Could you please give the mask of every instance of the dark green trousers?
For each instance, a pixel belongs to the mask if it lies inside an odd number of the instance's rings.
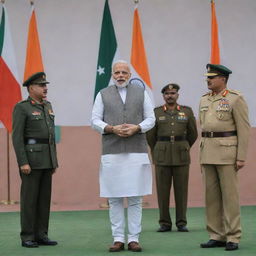
[[[160,217],[159,222],[160,225],[164,224],[168,226],[172,226],[172,222],[169,210],[170,197],[170,193],[173,182],[174,192],[176,215],[176,226],[183,226],[187,224],[187,220],[186,216],[187,208],[188,185],[189,171],[189,165],[179,166],[160,166],[156,165],[155,167],[158,202],[159,210]]]
[[[21,185],[21,194],[20,203],[21,209],[20,213],[21,221],[21,231],[20,235],[22,241],[41,239],[48,236],[48,231],[50,208],[51,195],[52,177],[52,169],[45,169],[41,170],[32,170],[30,174],[28,175],[20,173],[22,182]]]

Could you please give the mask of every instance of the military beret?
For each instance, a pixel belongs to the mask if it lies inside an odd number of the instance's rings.
[[[46,74],[43,72],[37,72],[30,76],[27,80],[23,82],[23,86],[28,86],[32,84],[49,84],[49,83],[46,79]]]
[[[171,89],[177,89],[175,90],[179,91],[180,87],[179,85],[174,83],[169,83],[171,84],[168,84],[162,88],[161,92],[162,94],[166,91],[164,90]]]
[[[232,71],[226,67],[222,65],[211,64],[207,64],[206,66],[207,70],[207,74],[206,72],[205,76],[214,76],[218,75],[227,76],[232,73]]]

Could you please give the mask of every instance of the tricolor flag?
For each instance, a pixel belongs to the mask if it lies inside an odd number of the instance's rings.
[[[41,52],[39,37],[37,27],[36,16],[34,6],[32,3],[31,8],[31,15],[29,24],[29,28],[27,42],[27,47],[26,58],[24,76],[24,81],[33,74],[37,72],[43,72],[44,70]]]
[[[214,0],[211,0],[211,56],[210,63],[213,64],[220,64],[220,52],[218,34],[218,26],[216,14],[215,8],[215,4]]]
[[[12,115],[13,109],[16,103],[21,100],[21,91],[18,76],[13,44],[9,25],[7,12],[4,4],[2,7],[2,11],[0,27],[0,120],[9,132],[13,131],[12,130]]]
[[[133,22],[132,46],[131,54],[131,58],[132,74],[131,83],[136,83],[136,84],[144,86],[144,87],[147,91],[153,103],[154,103],[152,91],[152,86],[151,82],[147,63],[146,52],[144,47],[144,43],[143,39],[142,32],[139,15],[138,10],[138,5],[136,4],[135,6]]]
[[[110,11],[109,7],[108,0],[106,0],[105,3],[101,29],[100,42],[98,58],[95,89],[94,95],[94,99],[99,91],[109,85],[111,79],[112,67],[112,63],[117,59],[116,54],[117,56],[117,43],[114,29],[113,25]]]

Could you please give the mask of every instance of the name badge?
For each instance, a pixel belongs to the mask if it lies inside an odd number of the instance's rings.
[[[165,116],[160,116],[159,119],[159,121],[163,121],[167,119],[166,118]]]
[[[34,116],[40,116],[41,114],[41,112],[35,111],[33,111],[32,114]]]

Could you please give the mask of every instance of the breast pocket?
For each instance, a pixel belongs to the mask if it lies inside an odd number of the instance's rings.
[[[218,110],[220,111],[216,111],[216,115],[219,120],[226,121],[231,119],[232,118],[232,114],[231,110],[226,111],[222,110]]]
[[[42,115],[32,115],[31,117],[30,115],[30,120],[33,121],[38,121],[43,120],[43,119]]]

